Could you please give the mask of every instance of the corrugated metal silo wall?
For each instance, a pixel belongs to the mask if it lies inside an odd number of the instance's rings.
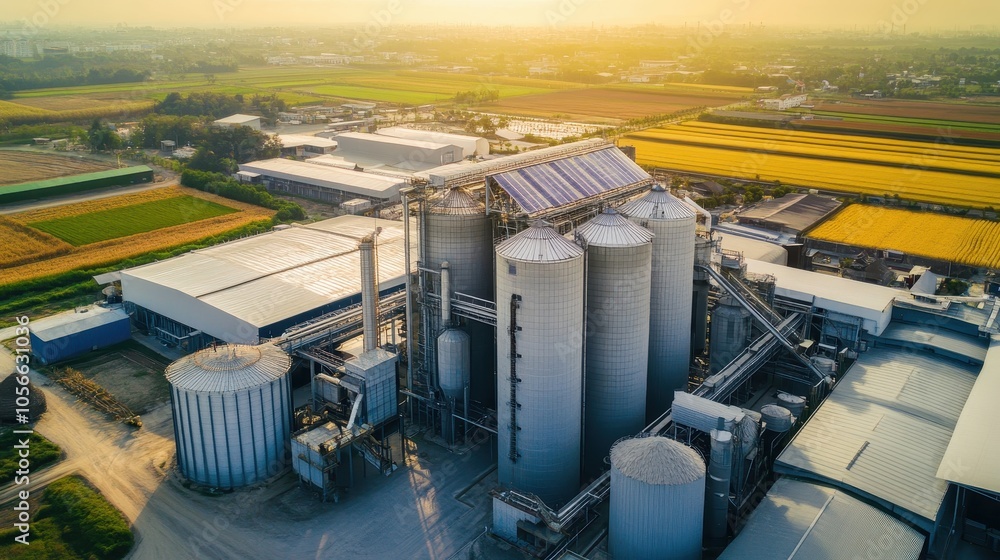
[[[232,488],[259,482],[279,473],[284,467],[285,446],[290,437],[291,402],[288,374],[269,383],[235,392],[209,393],[181,390],[171,386],[178,467],[185,477],[199,484],[221,488]]]
[[[612,464],[611,477],[609,523],[609,551],[614,559],[656,558],[662,560],[699,560],[702,556],[703,515],[705,495],[705,476],[689,483],[674,485],[652,485],[624,475]]]
[[[422,257],[424,267],[438,271],[442,262],[449,262],[451,274],[451,288],[453,292],[459,292],[488,300],[493,300],[493,242],[491,224],[485,215],[443,214],[428,211],[425,215],[426,234],[425,253]],[[470,335],[471,367],[472,374],[471,389],[472,399],[486,403],[491,409],[495,401],[495,385],[493,377],[495,349],[493,327],[469,321],[463,328]],[[440,293],[440,285],[435,285],[435,293]],[[439,333],[428,333],[432,340]]]
[[[536,494],[549,505],[570,499],[578,490],[580,479],[583,364],[582,347],[584,276],[582,255],[568,260],[540,263],[511,261],[497,254],[497,325],[498,475],[500,484]],[[523,298],[517,313],[517,352],[521,357],[515,360],[519,381],[516,385],[516,428],[512,432],[510,336],[508,330],[511,320],[510,300],[513,293]],[[509,457],[512,446],[519,456],[514,460]]]
[[[585,417],[585,468],[589,476],[604,471],[603,462],[614,442],[624,436],[637,434],[644,427],[648,360],[651,256],[652,244],[647,243],[631,247],[606,247],[590,246],[587,251],[587,315]]]
[[[750,334],[750,314],[737,304],[731,304],[723,303],[728,300],[724,298],[716,307],[712,314],[710,341],[710,372],[715,373],[719,371],[740,355],[747,346],[747,338]]]
[[[654,233],[652,267],[649,355],[646,419],[650,421],[662,414],[670,405],[675,390],[686,390],[688,377],[691,347],[691,336],[692,296],[695,235],[695,220],[693,216],[689,219],[677,220],[638,220]]]

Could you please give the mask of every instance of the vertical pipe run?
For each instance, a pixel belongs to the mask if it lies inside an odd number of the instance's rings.
[[[446,328],[450,326],[451,318],[451,299],[450,276],[450,264],[446,261],[441,263],[441,311],[442,327]]]
[[[723,546],[727,535],[730,480],[732,471],[733,451],[733,433],[720,429],[711,430],[711,449],[709,469],[709,475],[706,487],[706,506],[705,510],[706,520],[705,524],[706,542],[710,547]]]
[[[401,193],[403,209],[404,233],[404,259],[405,263],[404,278],[406,295],[405,304],[405,314],[407,361],[406,386],[409,390],[413,390],[412,369],[413,345],[412,347],[413,327],[412,322],[413,312],[411,300],[412,296],[412,288],[410,250],[410,225],[408,190],[404,189]],[[410,411],[412,422],[412,407],[408,407]]]
[[[364,351],[374,350],[377,346],[377,303],[378,291],[374,255],[374,235],[369,235],[362,239],[359,245],[361,269],[361,287],[364,345]]]

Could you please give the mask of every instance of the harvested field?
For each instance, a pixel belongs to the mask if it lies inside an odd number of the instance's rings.
[[[908,210],[856,204],[847,207],[808,233],[808,238],[856,247],[894,250],[917,256],[980,267],[1000,268],[1000,223],[987,220],[975,219]]]
[[[515,97],[502,100],[496,104],[481,109],[485,111],[540,117],[552,117],[560,114],[577,120],[593,117],[625,120],[661,114],[667,114],[699,107],[716,107],[733,103],[740,98],[736,95],[691,93],[685,94],[650,91],[639,91],[622,88],[589,88]]]
[[[966,103],[951,103],[899,100],[853,100],[840,102],[821,100],[815,103],[814,110],[865,115],[935,120],[969,122],[995,125],[1000,122],[1000,105],[978,105]]]
[[[10,150],[0,150],[0,168],[3,172],[0,176],[0,186],[15,184],[112,169],[113,165],[91,160],[87,160],[72,156]]]
[[[108,239],[73,248],[67,253],[5,268],[0,285],[13,283],[48,276],[81,268],[102,266],[147,253],[179,246],[224,233],[248,224],[268,220],[274,215],[274,211],[182,187],[170,187],[157,190],[166,199],[186,195],[238,210],[227,214],[114,239]],[[147,203],[153,195],[146,192],[90,201],[84,203],[15,214],[7,216],[9,220],[23,225],[38,220],[40,216],[80,216],[110,208],[120,208],[132,205],[137,200]]]
[[[0,238],[4,241],[0,246],[0,267],[4,268],[67,254],[73,249],[71,245],[55,237],[4,217],[0,215]]]

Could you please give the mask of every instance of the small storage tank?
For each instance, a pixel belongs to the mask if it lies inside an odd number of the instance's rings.
[[[550,506],[556,506],[572,497],[579,488],[580,478],[583,373],[584,275],[583,249],[543,223],[536,223],[496,247],[498,468],[498,481],[502,485],[535,494]]]
[[[586,292],[587,316],[585,380],[584,465],[588,475],[595,475],[604,470],[604,460],[614,442],[623,437],[637,434],[644,426],[648,355],[652,233],[610,209],[577,228],[577,234],[586,244]]]
[[[174,362],[166,370],[166,378],[170,385],[178,466],[183,476],[198,484],[220,488],[234,488],[262,481],[280,472],[291,429],[291,402],[289,377],[290,359],[282,350],[273,345],[249,346],[229,345],[204,349]]]
[[[805,406],[805,399],[802,397],[793,395],[786,393],[779,393],[778,398],[779,404],[788,410],[794,417],[799,418],[803,414]]]
[[[752,319],[750,314],[733,298],[727,294],[720,298],[712,314],[711,325],[710,369],[713,374],[721,370],[744,351],[748,345]]]
[[[620,211],[638,224],[648,229],[654,234],[652,264],[649,348],[648,355],[647,420],[653,420],[669,407],[675,390],[686,390],[690,362],[693,271],[695,247],[696,214],[692,208],[672,195],[659,185],[655,185],[649,193],[622,206]]]
[[[458,328],[448,328],[437,338],[438,360],[438,372],[439,384],[443,394],[457,403],[464,401],[465,387],[469,384],[471,375],[470,358],[470,336]]]
[[[817,369],[825,375],[833,376],[836,371],[836,362],[832,359],[829,358],[816,356],[811,358],[812,363],[816,366]]]
[[[768,404],[761,408],[762,419],[765,425],[765,431],[781,433],[789,431],[792,426],[792,417],[791,413],[787,408],[774,404]]]
[[[655,436],[625,440],[616,444],[611,451],[609,534],[609,551],[614,559],[652,558],[670,560],[699,560],[702,555],[702,545],[706,481],[706,467],[703,459],[696,451],[676,441],[663,437]]]

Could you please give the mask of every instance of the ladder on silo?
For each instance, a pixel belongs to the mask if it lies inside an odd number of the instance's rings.
[[[509,355],[510,363],[510,399],[509,403],[510,411],[510,440],[508,458],[515,463],[520,455],[517,451],[517,432],[521,429],[517,424],[517,410],[521,407],[517,400],[516,389],[520,380],[517,376],[516,363],[520,356],[517,352],[517,339],[516,335],[521,329],[517,324],[517,312],[521,299],[520,295],[512,294],[510,302],[510,323],[508,330],[510,341]]]

